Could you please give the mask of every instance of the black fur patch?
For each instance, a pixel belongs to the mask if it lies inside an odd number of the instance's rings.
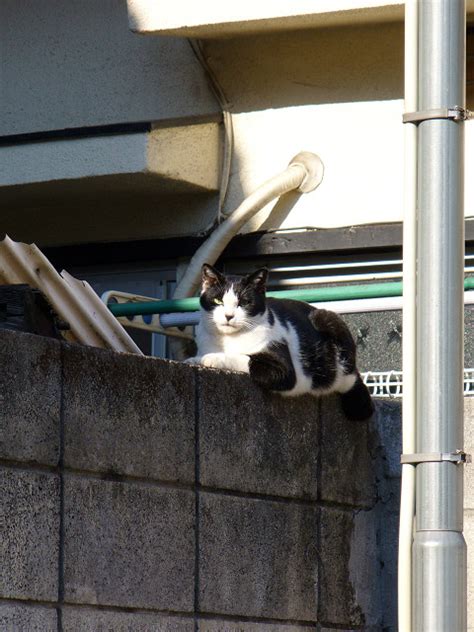
[[[353,387],[348,391],[340,395],[342,408],[347,418],[354,421],[363,421],[371,417],[374,411],[374,406],[369,391],[359,375]]]
[[[287,391],[293,389],[296,383],[296,376],[290,353],[288,347],[285,343],[273,343],[266,352],[250,355],[249,368],[250,375],[253,380],[261,386],[270,390],[279,391]]]

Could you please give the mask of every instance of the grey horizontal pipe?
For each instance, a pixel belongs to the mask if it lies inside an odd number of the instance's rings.
[[[366,312],[402,310],[401,296],[398,302],[396,297],[386,297],[379,299],[369,299],[342,301],[336,301],[324,304],[324,308],[343,314]],[[178,312],[162,314],[160,317],[160,323],[163,328],[173,327],[194,326],[198,324],[200,319],[200,311],[182,313]],[[474,291],[465,292],[465,305],[474,305]],[[315,307],[320,307],[321,304],[311,303]]]
[[[194,312],[175,313],[163,314],[160,317],[160,322],[161,326],[165,328],[172,327],[193,326],[198,324],[200,319],[200,314],[199,310]]]

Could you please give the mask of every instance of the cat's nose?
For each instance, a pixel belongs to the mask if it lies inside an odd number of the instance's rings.
[[[232,319],[234,315],[232,314],[225,314],[225,317],[228,322]]]

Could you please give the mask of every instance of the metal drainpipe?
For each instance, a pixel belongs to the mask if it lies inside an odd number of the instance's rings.
[[[463,266],[464,244],[463,179],[464,162],[463,122],[444,117],[430,120],[420,115],[418,127],[418,198],[419,212],[417,286],[417,446],[418,460],[431,453],[453,453],[463,447]],[[414,599],[413,628],[415,632],[464,632],[466,628],[466,547],[463,535],[463,467],[450,461],[418,462],[416,469],[416,527],[413,552],[414,571],[413,580]],[[465,107],[465,0],[419,0],[419,70],[418,111],[427,112],[442,108]]]
[[[404,453],[414,453],[416,449],[416,291],[417,233],[417,126],[405,124],[404,207],[403,230],[403,325],[402,348],[403,368],[402,449]],[[398,560],[398,621],[399,631],[412,632],[412,558],[415,500],[415,486],[416,466],[409,464],[402,466]],[[413,1],[405,3],[405,111],[417,111],[418,73],[418,2]]]

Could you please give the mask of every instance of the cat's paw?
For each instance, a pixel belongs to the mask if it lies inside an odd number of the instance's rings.
[[[202,356],[200,362],[202,366],[210,368],[223,369],[228,369],[228,364],[227,357],[222,353],[207,353]]]
[[[249,356],[243,355],[227,355],[223,353],[209,353],[202,356],[200,364],[206,367],[232,371],[243,372],[248,373]]]

